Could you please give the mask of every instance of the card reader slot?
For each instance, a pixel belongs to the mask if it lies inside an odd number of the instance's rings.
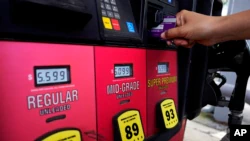
[[[164,14],[162,10],[164,8],[160,6],[150,2],[148,2],[147,20],[147,29],[152,29],[150,28],[157,27],[163,20]]]
[[[16,24],[22,25],[30,27],[37,27],[42,28],[45,30],[53,30],[60,29],[67,30],[78,29],[83,27],[89,22],[92,17],[91,13],[89,12],[88,11],[87,7],[82,1],[78,0],[63,0],[61,1],[55,0],[12,0],[11,5],[12,21]]]

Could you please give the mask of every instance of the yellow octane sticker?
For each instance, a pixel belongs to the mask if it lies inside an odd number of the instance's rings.
[[[161,104],[161,108],[162,114],[164,121],[166,130],[167,129],[169,129],[174,127],[178,124],[179,120],[178,122],[178,117],[175,106],[174,102],[175,101],[171,99],[168,99],[164,100]]]
[[[144,132],[140,115],[139,111],[135,110],[130,110],[125,112],[118,117],[118,124],[120,131],[120,136],[121,134],[122,141],[144,141],[145,135],[144,137]]]
[[[81,135],[80,131],[76,130],[63,130],[65,131],[60,131],[51,135],[48,136],[43,139],[42,141],[82,141],[81,136]]]

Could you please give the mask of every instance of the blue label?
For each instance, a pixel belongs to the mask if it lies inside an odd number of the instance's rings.
[[[125,22],[127,23],[127,25],[129,32],[135,32],[135,29],[133,23],[129,22]]]

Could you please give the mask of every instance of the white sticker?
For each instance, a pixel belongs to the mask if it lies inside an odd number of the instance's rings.
[[[153,29],[159,29],[163,30],[164,26],[165,25],[160,24],[162,25],[160,25],[151,29],[155,30]]]
[[[164,18],[164,21],[162,22],[167,23],[171,23],[169,22],[173,23],[176,23],[176,18]]]

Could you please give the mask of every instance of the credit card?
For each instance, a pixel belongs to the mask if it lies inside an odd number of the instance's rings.
[[[170,29],[176,27],[176,16],[165,16],[162,23],[156,27],[152,28],[151,31],[151,37],[158,38],[162,38],[160,37],[161,33],[163,33],[165,31]]]
[[[176,27],[176,16],[167,16],[163,18],[165,19],[163,21],[164,25],[164,31],[168,30],[172,28]]]

